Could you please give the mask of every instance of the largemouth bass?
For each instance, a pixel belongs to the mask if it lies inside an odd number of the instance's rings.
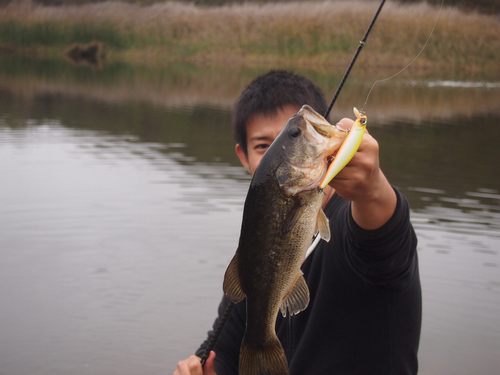
[[[288,375],[287,360],[281,344],[275,332],[275,324],[278,313],[294,315],[305,309],[309,302],[309,290],[300,270],[305,254],[313,236],[318,231],[324,239],[329,240],[330,236],[328,221],[321,208],[324,193],[318,187],[325,175],[331,155],[340,147],[347,134],[329,123],[309,106],[305,105],[286,125],[263,156],[255,172],[245,201],[242,225],[238,248],[225,274],[223,288],[225,293],[232,302],[237,303],[247,298],[247,318],[246,331],[240,348],[239,375]]]

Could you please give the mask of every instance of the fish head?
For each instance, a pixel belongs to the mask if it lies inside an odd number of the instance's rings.
[[[280,162],[276,167],[275,174],[281,189],[288,195],[294,195],[303,191],[317,188],[326,172],[330,158],[340,147],[346,136],[345,132],[330,124],[327,120],[308,105],[304,105],[295,116],[288,121],[284,128],[271,147],[279,147],[282,154]]]

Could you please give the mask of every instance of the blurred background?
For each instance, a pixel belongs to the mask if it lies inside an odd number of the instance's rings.
[[[0,374],[172,374],[178,361],[192,354],[211,327],[222,292],[222,277],[238,241],[243,203],[250,179],[234,154],[230,126],[232,104],[243,88],[256,76],[274,68],[291,69],[314,80],[330,100],[379,2],[307,2],[307,13],[302,2],[209,3],[101,2],[49,0],[0,2],[0,202]],[[424,306],[420,356],[420,375],[494,374],[500,367],[500,178],[499,153],[500,127],[500,22],[497,2],[447,1],[439,14],[439,0],[429,3],[392,1],[386,5],[329,118],[353,117],[352,107],[364,107],[369,119],[369,131],[380,142],[382,170],[410,201],[412,220],[417,233]],[[389,81],[377,83],[365,104],[373,82],[392,76],[416,56],[426,41],[438,14],[436,29],[427,47],[413,66]],[[327,26],[325,14],[342,18],[359,16],[361,25],[348,22]],[[255,20],[271,16],[278,20],[271,28]],[[207,21],[212,14],[222,14],[227,22]]]

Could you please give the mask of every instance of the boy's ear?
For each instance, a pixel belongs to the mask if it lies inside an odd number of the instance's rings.
[[[247,170],[250,173],[248,157],[238,143],[237,145],[236,143],[235,150],[237,155],[241,163]]]

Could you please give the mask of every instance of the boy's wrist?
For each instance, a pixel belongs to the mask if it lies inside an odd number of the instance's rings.
[[[387,223],[394,213],[397,203],[397,198],[396,193],[380,169],[377,181],[372,184],[370,189],[367,189],[366,194],[360,195],[359,198],[352,202],[352,216],[357,225],[366,230],[372,230],[380,228],[386,223]]]

